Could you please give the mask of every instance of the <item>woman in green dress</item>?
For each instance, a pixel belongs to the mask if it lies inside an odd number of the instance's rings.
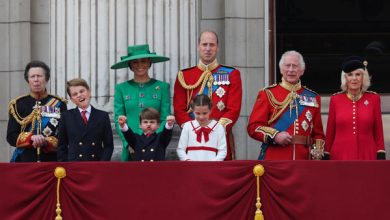
[[[140,112],[145,108],[151,107],[160,112],[160,119],[161,125],[157,132],[160,132],[163,128],[165,124],[167,115],[170,115],[170,84],[154,79],[149,76],[148,71],[153,63],[168,61],[168,57],[156,55],[156,53],[150,52],[148,43],[143,45],[128,46],[128,55],[121,57],[121,61],[111,66],[111,69],[130,68],[130,70],[134,72],[134,79],[115,85],[114,104],[114,120],[116,129],[123,143],[122,156],[122,161],[129,161],[129,156],[128,145],[119,127],[117,119],[119,115],[127,115],[128,125],[135,133],[142,134],[139,118]]]

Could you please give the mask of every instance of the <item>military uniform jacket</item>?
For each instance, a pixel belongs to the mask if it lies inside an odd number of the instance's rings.
[[[126,115],[128,125],[136,134],[142,134],[142,130],[140,128],[139,116],[141,111],[145,108],[151,107],[157,110],[160,114],[160,121],[163,126],[166,121],[166,117],[171,114],[170,105],[170,86],[168,83],[153,79],[151,79],[145,83],[138,83],[133,80],[127,81],[116,85],[114,97],[114,120],[117,132],[121,138],[123,144],[122,155],[122,160],[127,162],[128,158],[127,143],[118,125],[117,120],[119,115]],[[162,125],[156,132],[162,132]]]
[[[113,137],[112,130],[108,113],[97,109],[92,106],[87,126],[83,120],[81,114],[77,107],[63,113],[63,117],[59,126],[58,161],[109,161],[111,158],[113,150]]]
[[[174,114],[178,124],[182,127],[184,123],[193,120],[192,110],[189,105],[194,96],[198,94],[207,94],[212,101],[212,108],[210,118],[217,121],[226,129],[227,145],[227,155],[225,160],[231,160],[235,158],[234,140],[233,137],[232,128],[240,115],[242,96],[242,84],[239,70],[231,67],[218,64],[217,60],[215,60],[206,67],[203,63],[199,62],[197,66],[179,71],[175,82],[173,103],[174,109]]]
[[[56,154],[58,141],[57,138],[57,128],[61,118],[62,112],[67,109],[65,100],[50,94],[40,100],[35,99],[35,98],[28,94],[12,100],[9,104],[9,118],[7,130],[7,140],[10,145],[16,147],[11,161],[18,162],[37,162],[37,150],[32,146],[31,139],[32,135],[41,134],[44,136],[47,143],[47,146],[41,148],[40,161],[56,161],[57,159]],[[39,108],[33,107],[37,105],[38,100],[39,102]],[[40,120],[36,117],[38,113]]]
[[[339,160],[376,160],[378,152],[384,152],[384,140],[382,120],[380,100],[380,96],[378,94],[371,92],[365,92],[360,99],[354,101],[349,98],[345,92],[332,95],[330,99],[329,113],[326,133],[325,150],[326,152],[330,153],[330,159]]]
[[[193,97],[200,93],[208,94],[213,104],[210,118],[219,121],[225,128],[227,132],[231,132],[233,126],[240,114],[242,95],[242,84],[239,70],[235,69],[236,68],[220,65],[216,60],[208,66],[211,73],[208,78],[205,70],[206,67],[200,62],[197,66],[186,69],[179,72],[175,82],[173,103],[175,116],[177,123],[181,126],[186,122],[193,120],[190,114],[189,104]]]
[[[145,134],[140,135],[133,132],[130,127],[126,132],[123,132],[124,136],[129,144],[134,150],[134,161],[160,161],[165,160],[165,155],[166,149],[171,139],[172,135],[173,129],[166,129],[165,126],[160,126],[163,127],[163,131],[159,133],[154,133],[147,137]]]
[[[283,81],[282,83],[264,89],[259,92],[251,114],[249,120],[247,129],[249,136],[259,141],[263,142],[262,149],[267,143],[267,148],[264,159],[269,160],[304,160],[310,158],[310,147],[311,143],[305,144],[293,144],[286,146],[277,145],[273,140],[278,132],[284,131],[288,132],[291,136],[300,136],[309,140],[323,144],[324,140],[324,136],[320,110],[321,110],[320,101],[320,96],[307,88],[301,87],[299,83],[295,89],[296,98],[288,99],[294,93],[291,93],[293,85]],[[275,126],[284,115],[288,121],[295,118],[284,130],[278,130]]]

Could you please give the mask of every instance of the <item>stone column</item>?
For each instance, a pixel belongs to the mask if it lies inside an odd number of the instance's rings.
[[[50,64],[55,75],[51,81],[50,85],[52,92],[67,98],[65,87],[65,82],[76,77],[82,77],[91,85],[92,103],[96,107],[110,112],[112,117],[114,89],[116,84],[133,78],[133,73],[127,69],[111,70],[110,66],[120,60],[120,56],[127,55],[127,45],[148,43],[153,51],[171,58],[169,62],[154,65],[149,73],[152,77],[170,83],[172,91],[177,72],[181,68],[196,64],[197,0],[69,0],[65,1],[57,0],[50,0],[50,7]],[[114,144],[120,149],[120,142],[117,137]],[[68,108],[74,107],[71,103]],[[118,158],[115,152],[114,159]]]
[[[267,56],[266,51],[268,51],[268,44],[266,47],[265,30],[265,14],[268,10],[266,5],[267,1],[259,0],[244,0],[240,1],[232,0],[216,0],[212,1],[202,0],[200,4],[201,11],[200,16],[200,31],[208,29],[215,30],[219,35],[220,45],[220,51],[218,57],[220,63],[235,67],[239,69],[241,73],[243,93],[242,107],[240,117],[233,129],[236,147],[236,159],[257,159],[260,143],[250,138],[247,134],[246,130],[248,118],[252,110],[255,99],[259,90],[266,85],[265,75],[265,67],[264,62]]]
[[[0,48],[2,48],[0,51],[0,105],[0,162],[5,162],[9,161],[13,150],[8,144],[6,140],[6,135],[8,120],[8,104],[10,100],[24,94],[28,93],[29,91],[23,76],[25,65],[31,60],[41,60],[49,64],[49,9],[49,2],[42,0],[0,0]]]

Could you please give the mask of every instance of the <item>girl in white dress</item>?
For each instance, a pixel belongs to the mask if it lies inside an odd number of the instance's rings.
[[[207,95],[202,94],[195,96],[191,104],[195,120],[189,121],[184,124],[177,149],[177,153],[181,161],[222,161],[225,159],[227,152],[226,136],[224,127],[214,120],[209,118],[211,111],[212,105],[211,101]]]

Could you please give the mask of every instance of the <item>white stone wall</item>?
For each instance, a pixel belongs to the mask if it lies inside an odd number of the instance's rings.
[[[32,1],[26,0],[0,0],[0,92],[0,162],[8,162],[12,151],[6,140],[6,134],[8,119],[8,102],[13,98],[28,92],[25,81],[23,77],[24,69],[25,65],[32,59],[39,59],[49,64],[49,2],[45,0],[36,0]]]
[[[200,30],[210,29],[214,30],[219,34],[220,46],[220,53],[218,58],[221,63],[238,68],[241,73],[243,94],[241,114],[239,119],[233,129],[236,147],[236,159],[257,159],[259,151],[259,142],[255,141],[248,136],[246,131],[247,121],[250,114],[258,91],[266,85],[265,72],[265,53],[269,47],[265,47],[266,43],[265,34],[265,8],[264,1],[260,0],[244,0],[240,1],[232,0],[216,0],[210,1],[204,0],[200,2]]]
[[[243,87],[243,97],[241,115],[234,129],[237,159],[257,159],[260,143],[248,137],[246,131],[247,121],[252,109],[258,90],[268,84],[268,38],[268,1],[260,0],[94,0],[0,0],[0,63],[0,162],[9,161],[12,149],[6,142],[6,133],[8,117],[8,102],[13,98],[29,91],[23,78],[23,68],[31,59],[38,59],[50,64],[53,72],[49,87],[50,92],[66,97],[65,81],[75,77],[82,77],[90,83],[93,95],[92,103],[97,107],[112,113],[114,85],[132,78],[132,72],[124,69],[115,71],[108,69],[112,64],[119,60],[121,55],[126,55],[127,45],[149,43],[152,50],[170,57],[170,62],[154,65],[150,72],[153,77],[170,83],[172,92],[177,70],[195,65],[198,59],[196,49],[197,37],[201,30],[212,29],[219,33],[220,49],[218,59],[221,63],[236,67],[241,71]],[[390,146],[390,136],[386,137],[390,130],[389,97],[384,95],[382,102],[386,146]],[[326,115],[329,99],[324,96],[322,109],[325,128],[326,122]],[[168,154],[173,157],[178,136],[174,136]],[[115,143],[117,147],[114,159],[118,159],[120,143],[116,137]],[[175,131],[177,135],[180,131],[177,127]],[[386,150],[390,155],[390,149]],[[70,104],[68,108],[74,107]]]
[[[177,72],[181,66],[190,66],[196,64],[197,7],[197,0],[72,0],[62,1],[50,0],[50,12],[50,62],[52,71],[56,73],[52,79],[50,85],[52,91],[61,96],[66,97],[65,82],[76,77],[82,77],[90,84],[92,95],[92,104],[96,107],[112,113],[114,90],[116,84],[133,78],[132,72],[127,69],[111,70],[110,66],[120,60],[121,56],[126,55],[128,45],[149,43],[151,50],[170,57],[171,61],[153,65],[149,73],[152,77],[170,83],[172,92]],[[115,131],[115,149],[114,160],[119,159],[121,144]],[[74,107],[71,103],[68,108]]]

